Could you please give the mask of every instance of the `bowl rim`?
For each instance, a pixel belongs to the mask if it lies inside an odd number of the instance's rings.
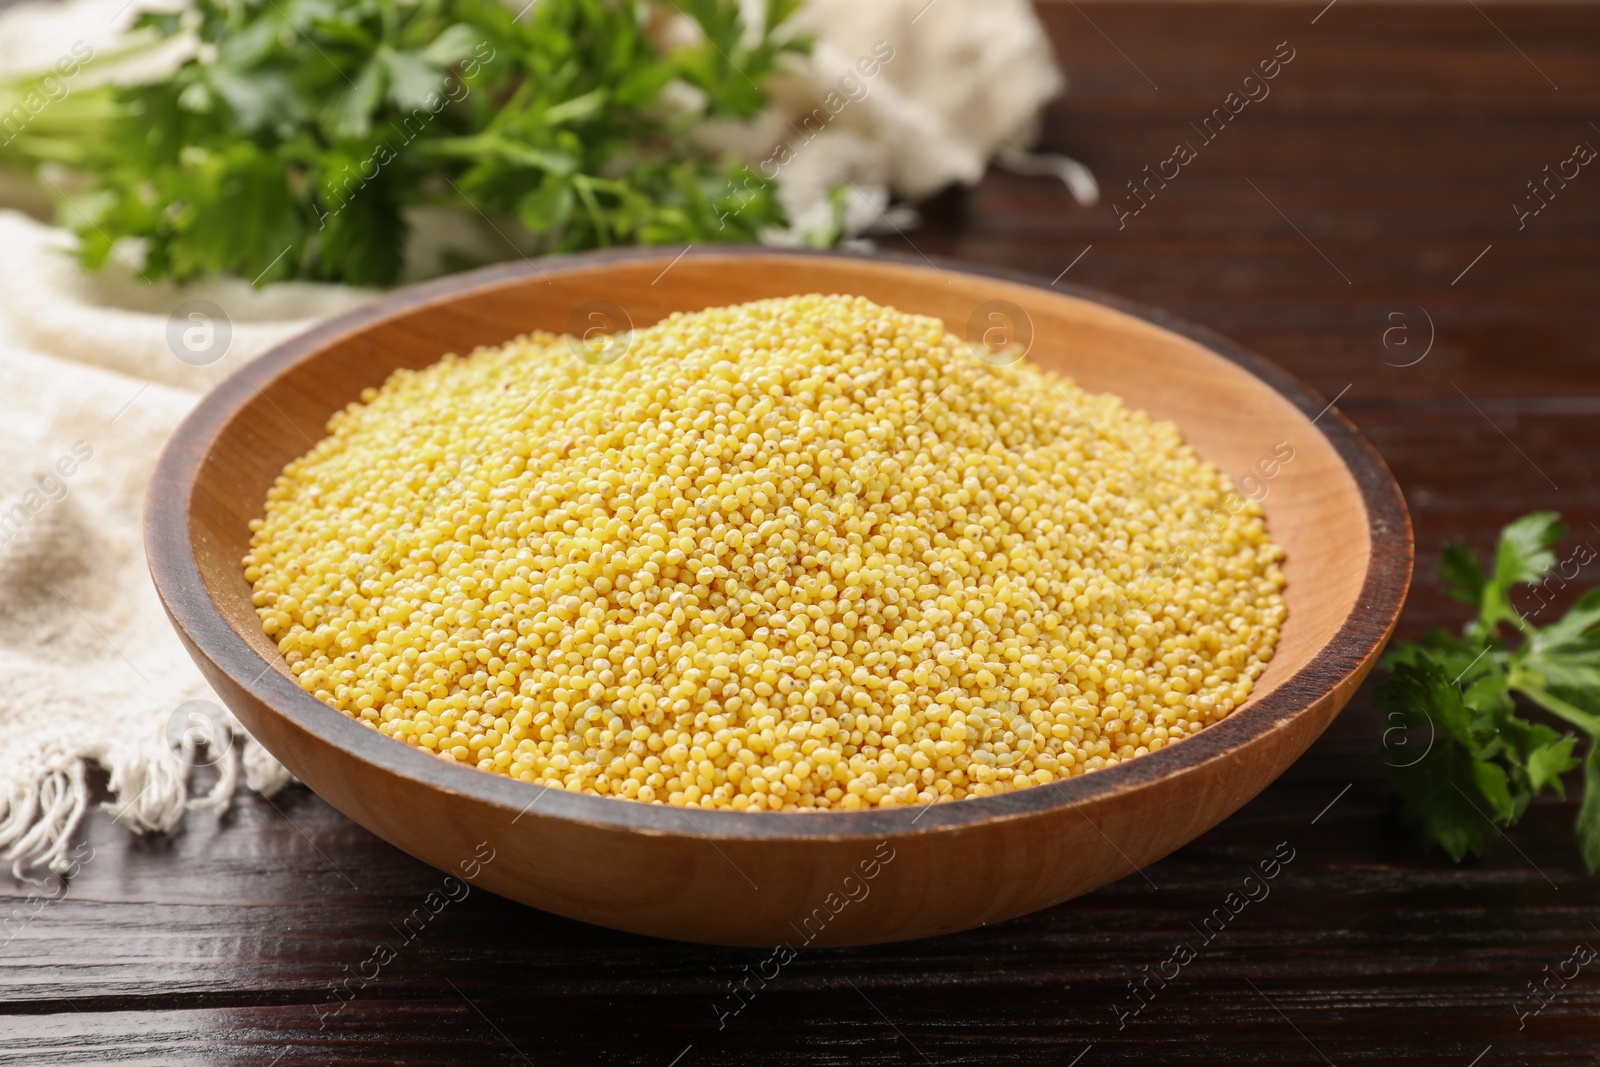
[[[1187,339],[1255,376],[1305,415],[1334,449],[1357,486],[1367,512],[1370,557],[1356,606],[1307,663],[1268,694],[1178,743],[1102,770],[1031,788],[957,802],[855,811],[759,812],[684,809],[579,793],[526,782],[429,756],[352,720],[300,688],[246,642],[223,615],[202,578],[190,535],[194,481],[220,431],[272,381],[333,343],[401,314],[538,276],[685,255],[691,246],[658,246],[566,254],[498,264],[397,289],[281,342],[226,377],[197,403],[165,444],[146,495],[145,548],[152,579],[171,620],[192,648],[238,687],[290,723],[372,766],[419,785],[469,797],[519,818],[537,809],[539,817],[657,836],[697,835],[712,842],[732,840],[883,839],[962,829],[1102,801],[1221,758],[1308,711],[1367,665],[1390,635],[1409,588],[1414,553],[1410,520],[1400,489],[1377,451],[1339,410],[1296,377],[1211,330],[1134,301],[1073,284],[1050,283],[1019,272],[918,255],[717,244],[701,246],[703,255],[881,262],[912,271],[958,274],[1011,283],[1101,305]]]

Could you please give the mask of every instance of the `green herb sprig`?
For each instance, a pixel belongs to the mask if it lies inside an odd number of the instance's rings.
[[[234,274],[261,283],[297,278],[382,286],[400,276],[407,235],[403,210],[412,205],[447,205],[514,230],[532,252],[568,251],[615,244],[750,240],[785,221],[773,184],[738,162],[698,148],[687,132],[706,119],[750,119],[766,105],[764,85],[789,55],[808,50],[806,38],[783,31],[801,0],[769,0],[762,25],[747,28],[736,0],[678,0],[672,6],[700,28],[698,42],[665,50],[653,42],[651,22],[674,12],[632,0],[535,0],[519,13],[497,0],[196,0],[184,14],[148,14],[138,22],[137,33],[154,42],[189,33],[199,42],[194,55],[166,76],[141,84],[82,88],[47,108],[0,151],[0,160],[21,166],[66,165],[88,191],[63,205],[63,222],[78,230],[85,265],[98,269],[124,238],[142,241],[146,278]],[[0,87],[0,100],[31,91],[16,83]]]
[[[1403,814],[1425,840],[1456,860],[1483,851],[1489,823],[1506,828],[1517,822],[1533,799],[1548,790],[1565,796],[1562,774],[1583,765],[1583,794],[1576,818],[1576,844],[1591,873],[1600,865],[1600,588],[1587,591],[1559,620],[1540,627],[1512,604],[1514,590],[1570,580],[1551,549],[1564,533],[1555,513],[1538,511],[1503,528],[1489,572],[1460,542],[1444,549],[1439,574],[1448,595],[1474,606],[1478,613],[1459,636],[1433,631],[1420,642],[1396,642],[1382,662],[1391,675],[1376,691],[1377,707],[1386,715],[1385,750],[1391,756],[1390,777],[1401,797]],[[1521,714],[1518,696],[1575,730],[1562,732]],[[1414,745],[1425,750],[1421,758],[1410,757]],[[1587,742],[1587,754],[1578,756],[1579,741]]]

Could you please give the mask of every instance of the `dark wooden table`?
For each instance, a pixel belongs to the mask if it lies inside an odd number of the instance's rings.
[[[917,943],[805,953],[722,1030],[713,1005],[766,953],[658,942],[565,921],[478,892],[445,908],[409,943],[395,927],[443,877],[377,840],[301,789],[270,802],[245,796],[225,819],[194,812],[173,836],[136,841],[98,814],[85,827],[93,853],[63,899],[38,908],[0,948],[0,1062],[201,1064],[512,1063],[1070,1063],[1479,1064],[1595,1062],[1600,1031],[1600,971],[1589,969],[1521,1028],[1516,1007],[1581,941],[1600,946],[1600,878],[1585,877],[1571,842],[1572,804],[1541,803],[1481,861],[1454,867],[1423,854],[1396,826],[1368,687],[1294,769],[1221,827],[1144,872],[1052,910],[980,931]],[[1386,455],[1409,498],[1419,541],[1419,578],[1401,627],[1406,635],[1460,620],[1431,577],[1439,544],[1458,533],[1485,550],[1499,525],[1531,508],[1559,508],[1580,540],[1600,547],[1600,495],[1593,459],[1600,412],[1600,168],[1585,168],[1520,225],[1514,205],[1534,206],[1526,185],[1600,135],[1600,8],[1562,4],[1260,5],[1067,3],[1043,7],[1073,91],[1049,110],[1043,142],[1091,164],[1108,197],[1083,210],[1051,181],[993,173],[969,195],[941,199],[912,239],[920,250],[1067,279],[1159,305],[1224,332],[1283,364],[1340,404]],[[1295,857],[1277,880],[1135,1017],[1129,984],[1155,969],[1256,863],[1285,841]],[[1295,57],[1213,142],[1192,129],[1283,42]],[[1138,206],[1125,185],[1183,141],[1197,156],[1120,227],[1114,204]],[[382,941],[402,946],[377,980],[348,1004],[334,990]],[[2,879],[3,906],[25,907],[26,889]]]

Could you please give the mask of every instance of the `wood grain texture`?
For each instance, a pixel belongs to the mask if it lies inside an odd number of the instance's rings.
[[[1068,904],[980,931],[904,944],[803,953],[720,1031],[714,1008],[734,1003],[727,987],[768,953],[667,944],[541,915],[482,892],[451,906],[323,1030],[331,983],[358,966],[440,877],[301,791],[269,803],[247,796],[224,821],[196,812],[173,838],[135,843],[98,816],[85,829],[95,853],[65,900],[45,906],[0,953],[0,1062],[201,1064],[514,1063],[762,1064],[1077,1063],[1466,1064],[1590,1064],[1600,1029],[1600,979],[1587,975],[1519,1030],[1528,985],[1585,941],[1600,947],[1600,882],[1583,875],[1571,839],[1572,803],[1542,802],[1480,861],[1455,867],[1420,852],[1394,823],[1377,716],[1365,688],[1302,759],[1230,819],[1162,861]],[[1089,162],[1108,192],[1170,152],[1174,141],[1283,39],[1299,50],[1265,102],[1251,107],[1123,231],[1106,205],[1082,210],[1048,181],[994,173],[967,196],[941,198],[911,238],[922,251],[1054,277],[1092,243],[1065,278],[1168,308],[1261,352],[1332,398],[1380,450],[1408,495],[1420,556],[1401,635],[1462,621],[1432,578],[1439,544],[1457,535],[1486,552],[1499,525],[1536,506],[1563,510],[1578,539],[1600,547],[1600,501],[1592,445],[1599,408],[1600,184],[1587,171],[1520,232],[1510,206],[1545,164],[1559,161],[1600,115],[1600,10],[1573,4],[1337,4],[1311,25],[1322,5],[1077,3],[1042,7],[1073,88],[1047,115],[1043,144]],[[1264,901],[1250,904],[1140,1015],[1118,1028],[1130,982],[1158,964],[1255,864],[1286,840],[1297,852]],[[1382,341],[1400,311],[1415,342],[1430,312],[1437,340],[1426,360]],[[1254,182],[1351,279],[1347,284],[1247,183]],[[10,906],[28,891],[0,879]]]
[[[301,781],[364,827],[447,873],[469,868],[479,886],[556,914],[653,936],[727,945],[817,947],[911,939],[997,922],[1078,896],[1165,855],[1231,814],[1300,755],[1355,692],[1392,629],[1410,578],[1411,532],[1398,489],[1375,453],[1321,397],[1219,337],[1110,298],[903,258],[715,248],[601,253],[506,265],[402,290],[264,354],[205,398],[171,438],[153,479],[146,506],[146,551],[159,594],[190,651],[228,707]],[[260,626],[240,565],[271,481],[344,406],[394,372],[535,330],[584,330],[587,309],[605,302],[611,330],[648,326],[675,312],[816,291],[850,293],[942,320],[954,331],[1004,329],[1027,341],[1029,359],[1177,425],[1200,456],[1238,475],[1246,490],[1270,492],[1270,532],[1286,553],[1288,623],[1269,667],[1246,705],[1192,739],[1093,775],[959,804],[854,813],[691,813],[528,785],[427,756],[335,713],[302,691]],[[625,353],[591,375],[631,373]]]

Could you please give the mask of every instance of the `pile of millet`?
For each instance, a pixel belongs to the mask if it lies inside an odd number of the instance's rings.
[[[567,791],[688,807],[753,811],[854,810],[989,796],[1100,769],[1182,740],[1241,705],[1272,655],[1285,615],[1281,551],[1269,538],[1261,509],[1191,451],[1175,427],[1025,362],[994,367],[937,321],[845,295],[806,295],[683,314],[605,342],[625,356],[602,366],[578,340],[539,333],[392,377],[329,420],[328,437],[276,479],[243,564],[262,623],[305,690],[358,722],[440,758]]]

